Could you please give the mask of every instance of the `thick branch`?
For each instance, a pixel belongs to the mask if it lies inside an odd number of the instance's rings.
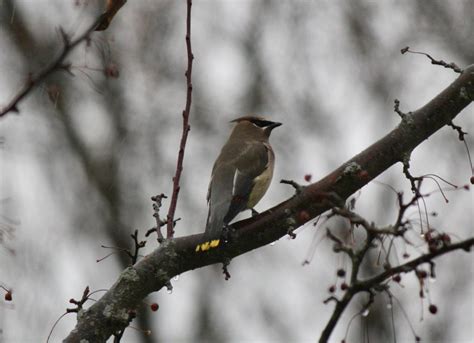
[[[426,105],[404,118],[398,127],[384,137],[318,182],[305,187],[300,193],[255,217],[235,223],[228,243],[204,252],[195,253],[196,245],[208,239],[199,234],[167,240],[164,244],[133,266],[124,270],[118,280],[103,297],[79,315],[76,327],[64,341],[69,342],[77,342],[83,339],[96,342],[104,341],[112,334],[128,324],[128,311],[139,307],[143,298],[149,293],[160,290],[173,276],[198,268],[223,261],[240,255],[270,243],[286,235],[289,229],[302,225],[330,208],[333,202],[328,200],[335,194],[344,199],[348,197],[397,162],[402,161],[412,150],[459,114],[474,98],[474,65],[471,65],[448,87]]]

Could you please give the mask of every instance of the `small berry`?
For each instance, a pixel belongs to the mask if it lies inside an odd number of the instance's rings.
[[[407,253],[404,253],[403,255],[403,259],[404,257],[405,259],[410,257],[411,256]]]
[[[343,290],[347,290],[348,288],[348,287],[347,283],[343,282],[345,283],[342,283],[340,287],[342,291]]]
[[[420,342],[421,340],[422,339],[418,336],[415,336],[415,340],[416,342]]]
[[[328,290],[330,293],[334,293],[336,289],[335,285],[331,285]]]
[[[451,239],[449,235],[445,233],[444,232],[441,236],[442,239],[445,244],[449,244],[451,243]]]
[[[417,273],[418,277],[424,279],[428,276],[428,273],[424,270],[418,270]]]
[[[438,310],[437,306],[433,304],[432,303],[429,307],[429,312],[432,314],[436,314]]]
[[[401,275],[399,274],[397,274],[393,276],[392,279],[396,282],[398,283],[401,282]]]
[[[303,211],[298,212],[298,218],[299,222],[305,223],[306,222],[309,220],[310,220],[310,216],[308,212],[303,210]]]
[[[119,69],[117,65],[118,64],[111,63],[111,64],[107,66],[104,70],[104,73],[106,77],[114,78],[118,78],[119,76]]]
[[[369,179],[369,173],[365,170],[363,170],[358,173],[359,180],[360,178],[363,181],[365,181]]]
[[[159,306],[157,303],[153,303],[150,305],[150,309],[154,312],[156,312],[158,310]]]
[[[5,293],[4,299],[7,301],[12,301],[12,294],[9,290],[7,293]]]
[[[337,276],[342,278],[343,277],[346,275],[346,271],[345,270],[341,268],[342,269],[338,269],[337,272]]]
[[[55,103],[58,101],[61,91],[59,86],[55,84],[52,84],[47,87],[47,91],[49,98],[51,102]]]
[[[310,182],[312,178],[312,175],[310,174],[306,174],[304,175],[304,179],[306,182]]]
[[[424,235],[424,237],[425,241],[429,243],[430,242],[433,240],[433,235],[431,230],[427,232]]]
[[[471,176],[470,181],[471,184],[474,184],[474,176]]]

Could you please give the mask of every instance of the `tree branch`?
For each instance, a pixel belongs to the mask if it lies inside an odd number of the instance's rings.
[[[469,252],[472,246],[474,246],[474,237],[457,243],[445,246],[433,252],[422,255],[415,259],[399,266],[392,268],[383,272],[378,275],[367,280],[354,283],[348,289],[341,300],[336,302],[336,306],[332,315],[321,335],[319,341],[321,343],[326,343],[345,309],[355,295],[361,292],[367,292],[391,277],[398,274],[411,272],[418,266],[425,263],[428,263],[434,259],[449,252],[457,250],[464,250]]]
[[[124,4],[128,1],[126,0],[107,0],[105,12],[101,15],[101,20],[95,28],[95,31],[101,31],[106,30],[109,26],[113,18]]]
[[[202,233],[167,240],[157,249],[134,265],[124,270],[116,282],[105,295],[88,309],[79,314],[76,326],[64,342],[77,342],[83,339],[96,342],[105,341],[110,335],[128,325],[128,311],[139,307],[144,297],[150,293],[161,289],[174,276],[198,268],[224,261],[270,243],[286,235],[290,227],[300,226],[332,207],[331,199],[335,193],[340,199],[345,199],[397,162],[403,161],[418,145],[441,128],[451,122],[474,98],[474,64],[465,69],[457,79],[425,106],[406,116],[398,126],[384,137],[319,181],[306,187],[298,194],[255,217],[232,224],[228,242],[208,251],[196,253],[195,248],[198,244],[208,240]]]
[[[102,15],[98,16],[86,30],[75,39],[71,40],[69,36],[60,27],[59,31],[63,42],[62,48],[58,56],[43,69],[34,74],[29,75],[27,80],[18,92],[17,92],[6,106],[0,109],[0,118],[11,112],[19,113],[18,105],[35,87],[39,85],[50,75],[56,71],[61,70],[69,71],[70,65],[63,63],[67,56],[82,42],[88,39],[92,32],[99,28],[103,30],[108,26],[113,16],[120,7],[115,6],[113,9],[114,13],[110,14],[110,9],[107,9]],[[122,5],[126,2],[122,0],[117,1],[109,1],[109,3],[117,3],[123,1]],[[105,27],[104,22],[108,22]]]
[[[180,188],[180,179],[183,167],[184,154],[188,133],[190,130],[189,119],[192,96],[192,65],[194,57],[192,52],[191,43],[191,12],[192,0],[187,0],[186,36],[187,58],[187,69],[185,74],[186,78],[187,91],[185,109],[182,114],[183,118],[183,127],[175,175],[173,178],[173,190],[171,198],[170,205],[167,217],[167,238],[169,239],[173,237],[174,233],[174,217],[176,209],[178,196]]]

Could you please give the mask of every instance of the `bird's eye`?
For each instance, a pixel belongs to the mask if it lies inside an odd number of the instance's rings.
[[[270,125],[273,123],[270,121],[257,119],[253,119],[251,122],[256,126],[262,128]]]

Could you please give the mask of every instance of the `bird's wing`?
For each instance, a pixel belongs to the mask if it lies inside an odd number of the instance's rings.
[[[209,203],[209,211],[206,231],[214,232],[222,229],[222,225],[228,223],[240,212],[246,209],[249,195],[254,185],[254,179],[264,171],[268,164],[268,151],[266,146],[260,142],[254,142],[235,147],[239,150],[235,152],[227,151],[225,146],[214,166],[208,191],[207,199]],[[233,159],[228,157],[233,155]]]
[[[206,233],[213,235],[216,235],[220,233],[224,224],[224,218],[228,211],[232,198],[232,185],[235,172],[235,167],[229,164],[220,164],[214,168],[209,187],[208,196],[209,208],[206,226]]]
[[[254,148],[262,143],[245,143],[241,145],[228,145],[224,146],[213,167],[211,178],[208,188],[207,199],[208,203],[211,199],[211,194],[217,187],[217,183],[222,184],[220,183],[225,182],[222,186],[229,190],[233,189],[234,179],[230,182],[229,178],[231,174],[233,179],[238,168],[242,169],[243,171],[245,162],[249,159],[253,160],[257,160],[258,154],[255,158],[254,156],[258,149]],[[214,191],[214,195],[221,192]]]
[[[266,168],[267,168],[269,159],[267,147],[263,143],[259,142],[254,144],[250,144],[245,153],[239,156],[235,163],[236,168],[234,173],[232,187],[232,199],[227,213],[224,219],[225,224],[229,222],[240,212],[248,208],[247,206],[250,195],[254,186],[255,178],[263,173]]]

